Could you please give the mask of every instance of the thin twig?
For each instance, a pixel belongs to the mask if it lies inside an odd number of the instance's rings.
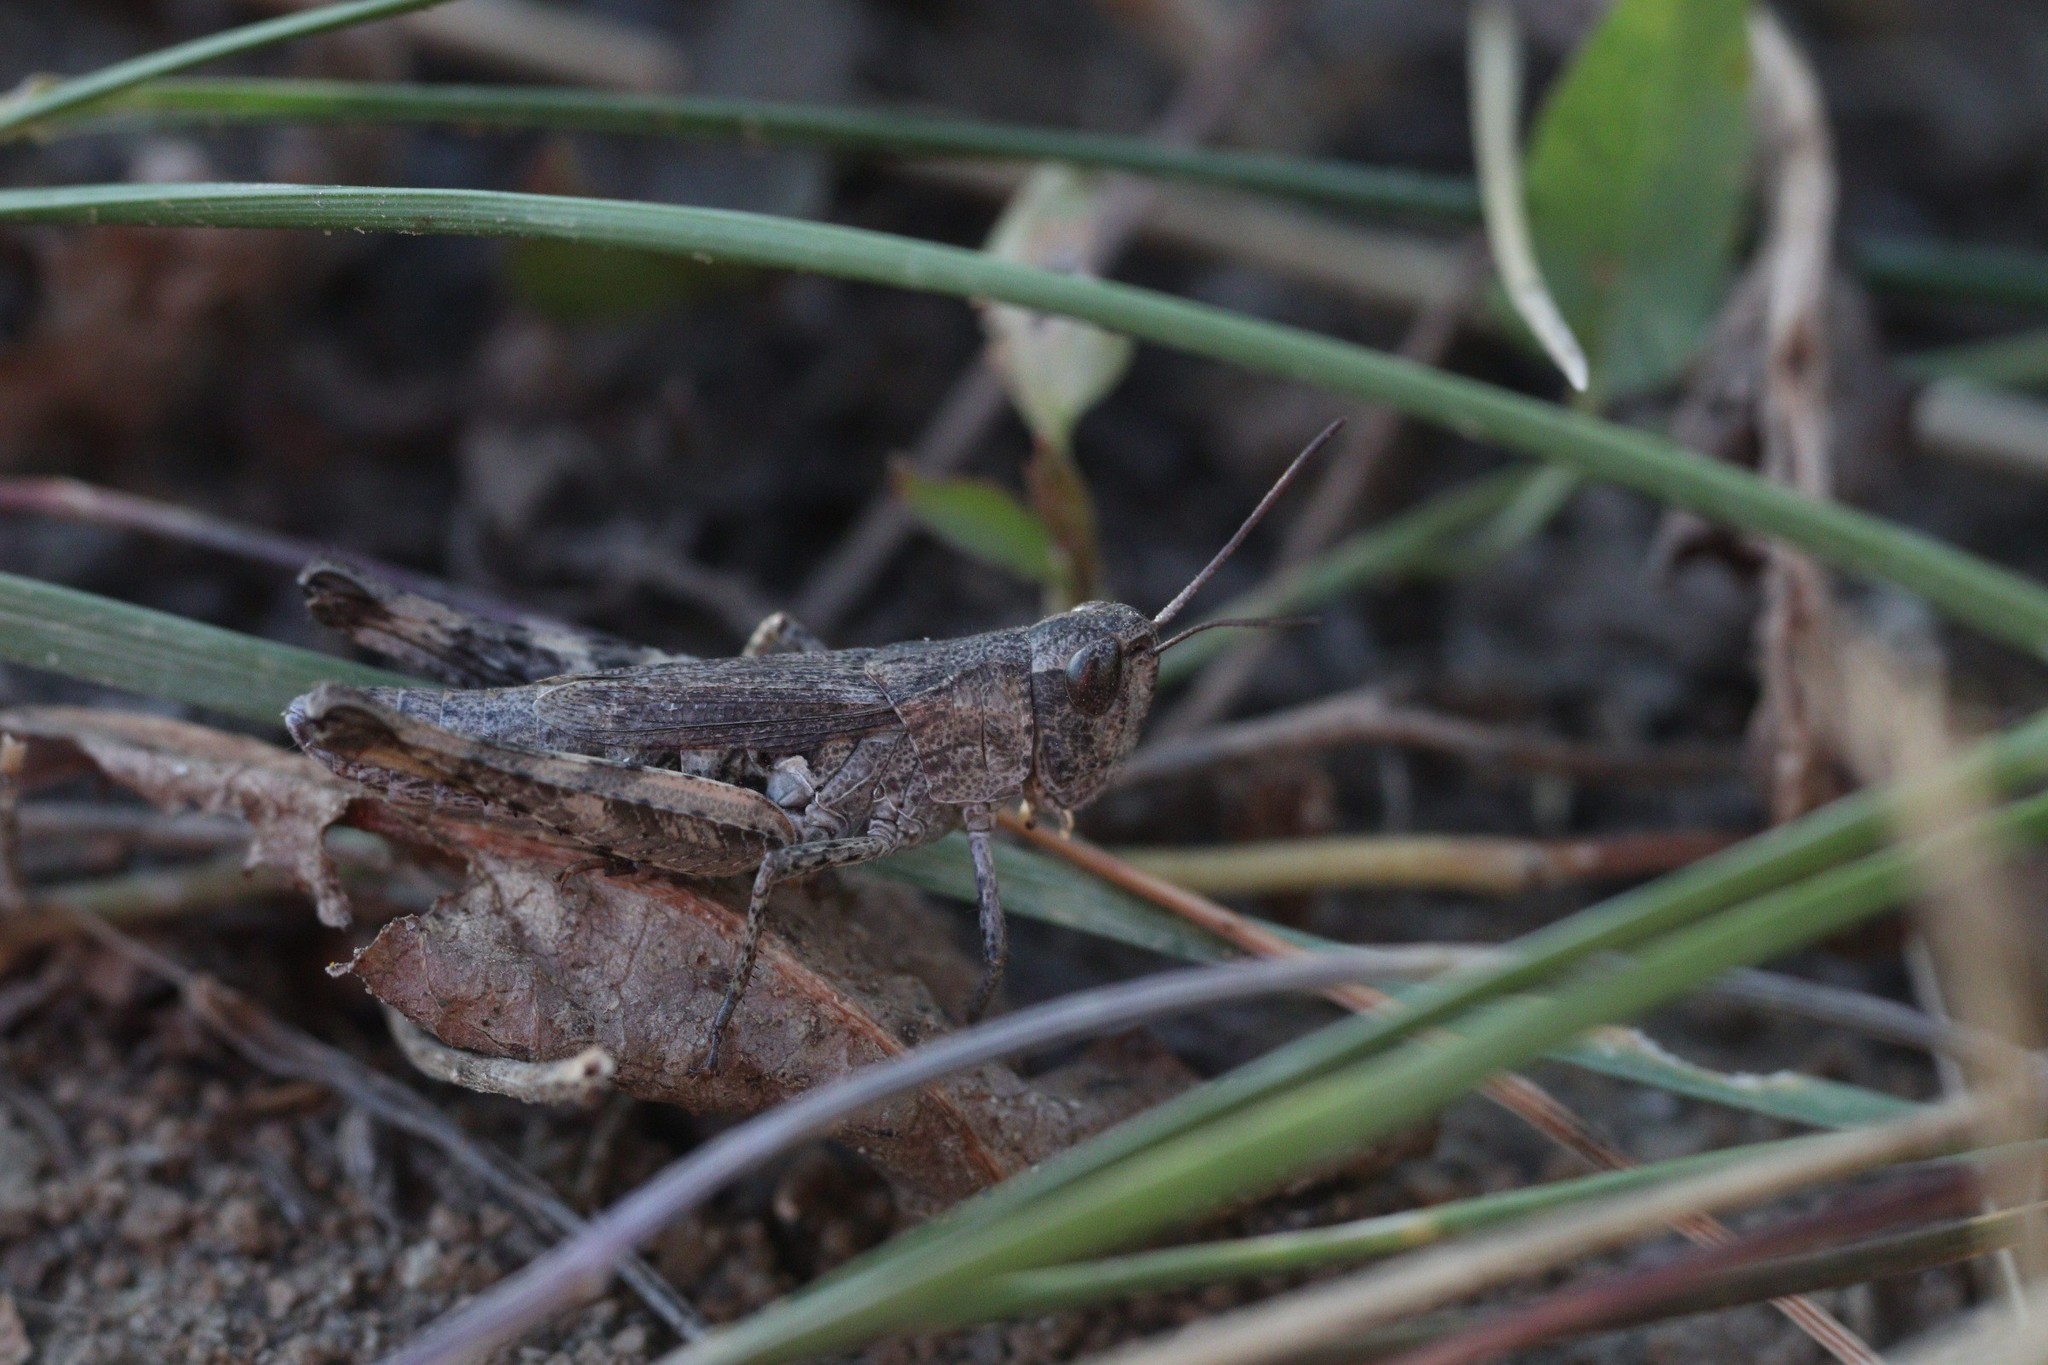
[[[192,509],[63,477],[0,478],[0,513],[50,518],[133,532],[198,547],[296,574],[315,559],[335,559],[399,586],[497,620],[516,621],[524,615],[517,607],[491,595],[364,556],[339,551],[329,545],[254,528]]]
[[[1309,952],[1259,923],[1125,863],[1084,840],[1060,837],[1005,815],[1004,826],[1041,849],[1059,856],[1190,921],[1254,956],[1286,958]],[[1512,1071],[1485,1083],[1481,1093],[1596,1169],[1617,1170],[1633,1167],[1634,1160],[1592,1131],[1583,1120],[1537,1084]],[[1780,1300],[1775,1305],[1841,1361],[1875,1363],[1875,1354],[1822,1307],[1802,1297]],[[1331,1000],[1357,1012],[1376,1012],[1396,1005],[1390,996],[1366,985],[1349,985],[1325,993]],[[1731,1233],[1715,1219],[1687,1217],[1674,1221],[1674,1228],[1697,1245],[1715,1245],[1727,1240]]]
[[[1939,378],[1925,385],[1912,404],[1910,419],[1914,444],[1920,451],[2038,480],[2048,476],[2048,404],[2039,397],[2000,390],[1968,379]]]
[[[1602,781],[1664,783],[1727,773],[1732,765],[1726,754],[1704,748],[1634,751],[1581,745],[1392,702],[1378,689],[1364,688],[1242,722],[1214,726],[1180,738],[1158,740],[1142,748],[1120,768],[1115,780],[1119,785],[1172,778],[1258,756],[1360,744],[1410,747],[1443,753],[1474,764]],[[1225,661],[1203,680],[1219,675]]]
[[[1205,140],[1224,122],[1256,68],[1277,39],[1292,5],[1265,0],[1230,40],[1213,50],[1189,73],[1153,132],[1154,139],[1169,145],[1190,145]],[[795,597],[795,614],[814,630],[830,633],[866,593],[911,535],[916,524],[892,493],[883,493],[863,509],[837,547],[820,562]],[[950,472],[964,462],[1009,406],[1002,387],[982,352],[951,386],[912,448],[907,463],[921,476],[934,477]],[[1095,221],[1082,264],[1092,274],[1107,269],[1133,239],[1159,193],[1153,183],[1118,174],[1107,179],[1099,191]]]
[[[683,49],[658,28],[617,20],[589,10],[533,0],[466,0],[462,5],[405,16],[396,26],[417,44],[451,56],[571,85],[654,91],[679,89],[688,83],[690,65]],[[307,10],[322,0],[261,0],[270,9]]]
[[[192,1016],[252,1064],[270,1074],[319,1083],[391,1127],[426,1142],[526,1216],[542,1233],[574,1237],[590,1226],[530,1172],[470,1136],[416,1092],[341,1051],[287,1025],[253,1001],[212,978],[193,971],[92,916],[76,917],[82,930],[173,983]],[[651,1311],[686,1341],[700,1338],[709,1329],[697,1311],[651,1268],[637,1258],[620,1257],[619,1273]]]
[[[0,735],[0,916],[17,916],[27,910],[29,901],[22,860],[22,832],[20,814],[21,782],[28,752],[27,746],[14,735]]]
[[[596,581],[607,589],[642,589],[701,610],[744,641],[777,607],[745,574],[697,563],[678,547],[660,545],[645,538],[615,535],[565,546],[555,559],[563,568]]]
[[[1162,973],[1118,985],[1079,992],[946,1036],[828,1083],[728,1130],[674,1163],[595,1219],[586,1228],[427,1330],[388,1358],[384,1365],[448,1365],[496,1350],[598,1287],[633,1248],[740,1176],[800,1144],[829,1134],[862,1110],[948,1075],[1017,1053],[1032,1051],[1219,1004],[1323,987],[1371,974],[1376,955],[1352,955],[1340,950],[1292,960],[1236,963]]]
[[[1627,879],[1673,871],[1734,844],[1741,836],[1708,831],[1679,831],[1589,838],[1546,840],[1488,836],[1428,835],[1327,836],[1200,846],[1123,848],[1115,856],[1185,889],[1211,895],[1264,895],[1338,888],[1399,887],[1509,896],[1585,882]]]

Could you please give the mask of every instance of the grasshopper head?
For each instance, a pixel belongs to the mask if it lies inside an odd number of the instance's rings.
[[[1106,785],[1116,765],[1134,748],[1158,683],[1158,654],[1195,634],[1212,628],[1296,624],[1286,619],[1214,620],[1199,624],[1161,642],[1160,634],[1242,543],[1314,454],[1330,441],[1343,424],[1332,423],[1296,457],[1223,548],[1156,617],[1148,618],[1128,605],[1090,601],[1031,627],[1031,693],[1035,738],[1034,763],[1027,794],[1038,803],[1068,812],[1090,802]]]
[[[1067,811],[1085,805],[1102,790],[1115,766],[1134,747],[1151,704],[1158,673],[1155,630],[1151,620],[1128,605],[1091,601],[1031,627],[1031,689],[1035,742],[1031,796],[1042,804]]]

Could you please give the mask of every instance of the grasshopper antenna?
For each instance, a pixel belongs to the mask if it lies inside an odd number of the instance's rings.
[[[1228,618],[1203,622],[1185,629],[1154,646],[1150,653],[1156,656],[1194,636],[1209,630],[1226,628],[1247,629],[1291,629],[1312,627],[1320,624],[1320,617],[1264,617],[1260,618]]]
[[[1329,425],[1299,453],[1231,538],[1196,577],[1153,619],[1155,630],[1171,622],[1238,548],[1295,479],[1308,460],[1331,441],[1345,423],[1341,418]],[[1174,639],[1187,638],[1186,633]]]

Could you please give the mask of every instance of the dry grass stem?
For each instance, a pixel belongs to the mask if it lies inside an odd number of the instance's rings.
[[[1261,895],[1335,888],[1411,888],[1511,896],[1559,886],[1652,875],[1676,869],[1731,845],[1739,837],[1702,830],[1555,840],[1443,835],[1336,836],[1237,843],[1212,847],[1128,848],[1116,851],[1127,863],[1186,889],[1212,895]]]
[[[569,84],[631,90],[676,90],[688,84],[691,66],[683,49],[658,29],[540,0],[465,0],[462,4],[406,16],[396,24],[409,39],[438,53],[511,72]],[[266,8],[285,11],[312,8],[323,0],[260,0]]]
[[[393,584],[494,619],[518,620],[523,613],[516,607],[487,593],[363,556],[343,555],[321,543],[254,528],[194,509],[62,477],[0,477],[0,513],[56,519],[137,533],[206,549],[296,574],[315,559],[336,559],[360,567]]]
[[[1922,857],[1919,872],[1928,893],[1916,916],[1929,965],[1930,1003],[1971,1032],[2011,1044],[2004,1051],[1979,1051],[1957,1057],[1967,1084],[1980,1089],[2011,1088],[2039,1075],[2032,1053],[2044,1038],[2028,917],[2005,864],[2005,850],[1956,834],[1993,805],[1992,793],[1950,775],[1955,743],[1938,653],[1923,649],[1916,665],[1868,638],[1851,638],[1837,648],[1847,748],[1865,775],[1874,780],[1904,779],[1906,792],[1897,814],[1902,836],[1914,847],[1942,850]],[[2039,1200],[2048,1172],[2040,1153],[2020,1151],[1986,1175],[1987,1198],[1994,1209],[2018,1207]],[[2019,1246],[2009,1287],[2018,1295],[2021,1279],[2036,1280],[2048,1263],[2048,1228],[2034,1218]],[[1997,1114],[2003,1127],[1982,1134],[1985,1144],[2021,1143],[2048,1130],[2048,1113],[2017,1108]]]
[[[1939,1152],[1966,1138],[1987,1117],[1988,1101],[1955,1101],[1897,1124],[1808,1140],[1790,1151],[1601,1202],[1591,1207],[1542,1216],[1512,1230],[1467,1240],[1201,1322],[1173,1335],[1094,1359],[1089,1365],[1254,1365],[1295,1359],[1382,1325],[1542,1273],[1552,1267],[1628,1244],[1668,1224],[1766,1201],[1827,1181]]]
[[[1476,765],[1594,780],[1660,784],[1726,773],[1731,765],[1725,753],[1709,748],[1633,751],[1581,745],[1392,702],[1378,689],[1363,688],[1250,720],[1214,726],[1182,737],[1161,739],[1145,746],[1123,765],[1115,780],[1123,784],[1172,778],[1261,756],[1361,744],[1414,748],[1450,755]]]
[[[1943,378],[1927,383],[1911,406],[1912,440],[1920,450],[2032,479],[2048,478],[2048,403],[2037,397],[1997,389],[1966,380]]]
[[[1764,236],[1754,268],[1764,286],[1763,375],[1757,413],[1763,475],[1816,498],[1832,496],[1829,400],[1831,377],[1827,315],[1837,188],[1832,149],[1820,87],[1810,67],[1782,26],[1768,10],[1757,10],[1750,24],[1754,106],[1766,163]],[[1763,615],[1758,628],[1763,690],[1756,723],[1766,752],[1771,810],[1780,823],[1806,813],[1837,794],[1820,711],[1825,701],[1805,669],[1810,641],[1828,632],[1833,594],[1827,574],[1812,557],[1774,542],[1766,548]]]
[[[1573,389],[1584,394],[1590,383],[1589,365],[1583,348],[1559,308],[1543,276],[1529,222],[1523,181],[1519,126],[1523,87],[1523,53],[1519,22],[1508,0],[1482,0],[1472,8],[1469,24],[1468,81],[1475,155],[1487,236],[1494,264],[1506,296]]]

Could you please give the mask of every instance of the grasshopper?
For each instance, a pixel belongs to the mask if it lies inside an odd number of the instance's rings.
[[[325,685],[291,703],[285,722],[302,749],[329,768],[395,802],[510,823],[613,859],[703,878],[754,873],[742,939],[727,990],[705,1037],[703,1069],[715,1069],[722,1037],[751,977],[771,889],[805,873],[866,862],[965,826],[975,874],[985,970],[968,1011],[977,1018],[1001,981],[1008,946],[990,844],[998,810],[1021,802],[1070,826],[1073,812],[1095,798],[1136,742],[1154,696],[1159,654],[1202,630],[1272,621],[1210,621],[1162,640],[1161,634],[1336,431],[1335,424],[1302,451],[1212,561],[1155,617],[1118,603],[1089,602],[1031,625],[957,639],[830,651],[783,613],[766,619],[737,658],[682,657],[540,620],[492,621],[376,582],[335,563],[316,562],[300,577],[313,615],[370,649],[453,686],[445,690]]]

